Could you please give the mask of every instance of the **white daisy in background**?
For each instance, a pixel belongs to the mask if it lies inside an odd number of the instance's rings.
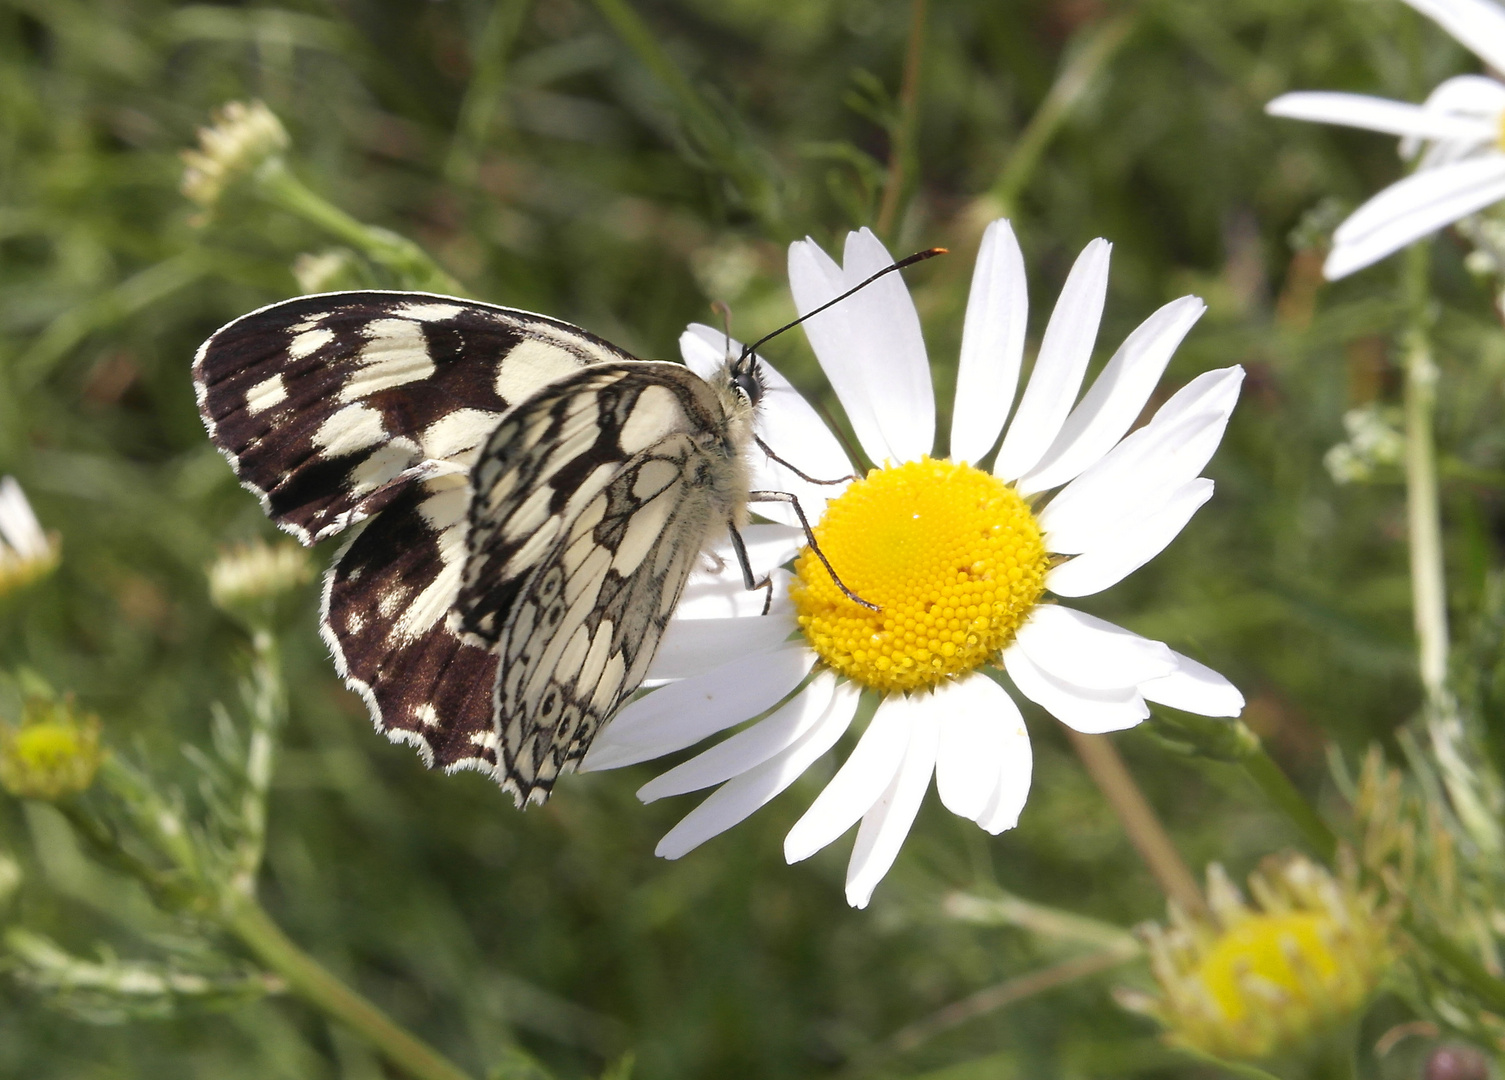
[[[1265,109],[1272,115],[1355,127],[1401,136],[1400,151],[1405,158],[1417,158],[1417,171],[1389,186],[1362,205],[1333,232],[1333,247],[1324,265],[1325,276],[1333,281],[1368,266],[1412,242],[1505,198],[1505,85],[1493,78],[1467,74],[1443,81],[1421,106],[1351,93],[1317,92],[1288,93],[1271,101]],[[1410,6],[1433,20],[1493,69],[1505,71],[1505,10],[1491,0],[1405,0]]]
[[[60,546],[57,536],[45,533],[19,484],[12,476],[0,477],[0,596],[11,592],[52,571],[59,564]]]
[[[978,256],[964,328],[949,459],[931,459],[935,424],[930,372],[915,306],[898,275],[888,276],[803,325],[868,457],[885,465],[834,487],[808,483],[758,453],[753,487],[795,492],[816,525],[818,542],[847,587],[882,610],[872,612],[845,598],[787,518],[747,528],[756,568],[779,567],[771,616],[760,617],[764,594],[744,592],[735,564],[694,576],[650,674],[661,687],[624,709],[595,741],[583,768],[613,768],[670,754],[757,716],[761,719],[646,784],[638,794],[646,801],[712,787],[717,789],[662,839],[657,854],[676,859],[762,807],[837,743],[852,721],[864,687],[882,697],[850,756],[785,839],[788,861],[806,859],[861,821],[847,876],[847,899],[860,908],[892,864],[934,775],[942,804],[995,834],[1016,824],[1029,790],[1033,758],[1019,708],[985,667],[1003,668],[1019,692],[1080,732],[1108,732],[1140,724],[1151,700],[1213,717],[1238,715],[1244,699],[1222,676],[1158,643],[1049,600],[1099,593],[1158,554],[1213,492],[1212,481],[1197,476],[1221,439],[1244,374],[1237,366],[1203,374],[1170,398],[1148,424],[1127,437],[1177,345],[1205,308],[1195,296],[1168,303],[1132,333],[1073,409],[1093,347],[1106,293],[1110,244],[1097,239],[1080,255],[1051,317],[1033,371],[990,473],[973,464],[991,455],[1013,400],[1024,348],[1027,302],[1022,254],[1006,220],[988,227]],[[847,477],[854,468],[834,436],[786,381],[765,364],[768,385],[757,425],[764,442],[813,478]],[[870,231],[849,234],[842,268],[808,239],[790,248],[790,283],[800,313],[809,312],[894,261]],[[680,341],[687,365],[708,376],[737,345],[707,326],[691,326]],[[775,517],[788,508],[760,503],[757,512]]]

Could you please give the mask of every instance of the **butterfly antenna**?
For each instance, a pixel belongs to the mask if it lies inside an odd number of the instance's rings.
[[[749,345],[745,345],[739,358],[739,363],[751,355],[763,344],[844,300],[888,274],[936,256],[949,253],[946,248],[936,247],[913,254],[886,267],[841,294],[785,325],[780,327]]]

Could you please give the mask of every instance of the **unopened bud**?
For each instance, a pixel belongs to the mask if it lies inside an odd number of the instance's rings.
[[[212,602],[226,613],[262,626],[273,618],[276,602],[283,595],[308,583],[313,575],[307,552],[303,548],[288,542],[269,543],[259,538],[248,543],[236,545],[223,551],[208,569],[209,591]]]
[[[228,103],[214,113],[212,125],[198,130],[199,148],[182,152],[185,169],[181,183],[181,192],[189,199],[207,210],[215,206],[226,189],[237,177],[246,174],[288,147],[290,140],[280,120],[261,101]]]

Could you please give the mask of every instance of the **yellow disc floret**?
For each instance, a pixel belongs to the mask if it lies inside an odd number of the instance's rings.
[[[831,503],[814,533],[822,551],[847,588],[881,610],[872,611],[844,596],[813,550],[806,548],[795,563],[796,579],[791,590],[801,629],[816,652],[831,668],[866,686],[887,691],[928,687],[993,659],[1012,638],[1042,594],[1049,561],[1039,527],[1027,504],[1010,485],[972,466],[928,458],[872,471]]]

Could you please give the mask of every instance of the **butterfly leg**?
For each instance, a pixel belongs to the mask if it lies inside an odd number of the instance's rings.
[[[858,479],[856,475],[852,474],[832,480],[820,480],[807,474],[775,453],[771,449],[761,437],[755,434],[754,438],[759,447],[769,459],[783,466],[807,482],[819,485],[835,485]]]
[[[728,526],[734,550],[741,568],[744,580],[744,586],[747,592],[765,588],[766,592],[762,615],[766,616],[772,608],[773,586],[771,575],[765,575],[761,582],[754,581],[754,575],[744,541],[734,522],[729,521]]]
[[[800,522],[808,544],[841,592],[850,600],[874,612],[882,611],[880,607],[859,597],[844,584],[819,546],[805,513],[796,496],[787,492],[758,490],[749,492],[748,502],[777,502],[791,505]]]

